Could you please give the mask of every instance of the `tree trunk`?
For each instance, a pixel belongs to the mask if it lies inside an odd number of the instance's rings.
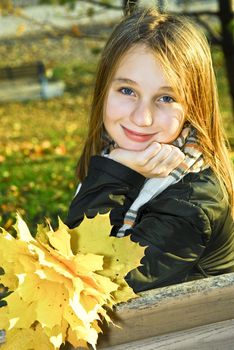
[[[132,13],[137,6],[138,2],[138,0],[122,0],[122,4],[124,15],[126,16]]]
[[[234,43],[233,26],[232,22],[234,19],[232,8],[232,0],[218,0],[219,6],[219,17],[221,22],[222,30],[222,47],[224,54],[228,81],[229,85],[230,93],[232,100],[232,105],[233,117],[234,119]]]

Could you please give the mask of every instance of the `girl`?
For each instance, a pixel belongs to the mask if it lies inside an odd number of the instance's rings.
[[[113,226],[111,234],[120,237],[130,234],[132,240],[146,246],[145,255],[139,268],[132,271],[126,276],[127,283],[137,292],[153,288],[190,280],[234,271],[234,224],[232,215],[233,201],[233,178],[220,119],[216,87],[209,48],[205,37],[188,19],[159,13],[154,10],[140,10],[125,19],[117,26],[106,45],[98,69],[93,99],[88,136],[78,166],[78,177],[82,184],[72,202],[68,214],[67,223],[70,228],[76,227],[83,220],[84,214],[88,217],[111,210],[110,219]]]

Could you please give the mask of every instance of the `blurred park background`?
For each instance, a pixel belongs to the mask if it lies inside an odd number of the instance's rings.
[[[45,217],[50,218],[52,225],[56,225],[58,215],[65,220],[68,206],[76,189],[75,169],[86,132],[94,74],[101,50],[114,26],[128,9],[124,0],[90,0],[85,1],[65,0],[0,0],[0,153],[0,226],[10,230],[15,220],[15,214],[17,210],[28,223],[33,232],[37,223],[43,222]],[[234,29],[233,12],[234,1],[230,0],[148,0],[132,1],[130,5],[159,6],[161,11],[176,12],[192,16],[206,33],[210,42],[217,78],[224,124],[232,149],[229,156],[234,160],[233,72],[234,60],[234,52],[233,33]]]

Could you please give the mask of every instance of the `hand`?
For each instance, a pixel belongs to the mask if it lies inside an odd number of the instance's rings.
[[[169,175],[171,171],[178,167],[180,163],[184,160],[185,156],[183,152],[179,148],[172,145],[164,144],[154,142],[145,149],[141,151],[134,151],[117,148],[110,152],[109,158],[114,160],[134,170],[147,178],[158,177],[165,177]]]

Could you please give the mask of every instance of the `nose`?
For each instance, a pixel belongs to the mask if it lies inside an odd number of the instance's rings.
[[[153,122],[153,118],[151,109],[149,104],[142,101],[137,104],[131,114],[130,118],[135,125],[142,127],[147,126],[151,126]]]

